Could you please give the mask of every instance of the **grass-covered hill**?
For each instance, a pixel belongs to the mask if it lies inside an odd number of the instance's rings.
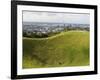
[[[68,32],[63,32],[54,36],[46,38],[27,38],[23,37],[23,68],[38,68],[42,67],[40,68],[47,67],[58,67],[62,66],[60,67],[71,66],[84,66],[89,65],[89,32],[85,31],[70,31]]]

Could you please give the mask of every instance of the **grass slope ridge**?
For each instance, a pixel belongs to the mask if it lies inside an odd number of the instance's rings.
[[[43,39],[44,38],[41,39],[23,38],[23,68],[32,68],[49,67],[58,67],[62,66],[60,67],[69,66],[84,66],[89,65],[89,32],[83,31],[84,32],[78,31],[71,31],[67,32],[63,32],[59,34],[54,37],[45,38]]]

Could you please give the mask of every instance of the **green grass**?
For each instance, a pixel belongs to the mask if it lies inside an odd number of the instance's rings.
[[[63,32],[54,36],[46,38],[40,38],[42,39],[36,38],[23,38],[23,68],[36,68],[53,67],[57,67],[74,66],[84,66],[89,65],[89,32],[83,31],[70,31],[68,32]]]

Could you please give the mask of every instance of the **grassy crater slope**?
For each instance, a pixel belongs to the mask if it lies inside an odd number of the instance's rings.
[[[54,36],[46,38],[25,38],[24,36],[23,41],[23,68],[38,68],[42,67],[40,68],[47,67],[57,67],[74,66],[84,66],[89,65],[89,32],[83,31],[71,31],[67,32],[63,32]]]

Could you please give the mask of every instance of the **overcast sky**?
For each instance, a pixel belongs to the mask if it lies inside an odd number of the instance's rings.
[[[23,22],[48,22],[61,23],[76,23],[85,24],[89,24],[90,22],[90,15],[88,14],[84,14],[80,13],[82,14],[76,13],[63,13],[49,12],[42,12],[28,11],[23,11]]]

